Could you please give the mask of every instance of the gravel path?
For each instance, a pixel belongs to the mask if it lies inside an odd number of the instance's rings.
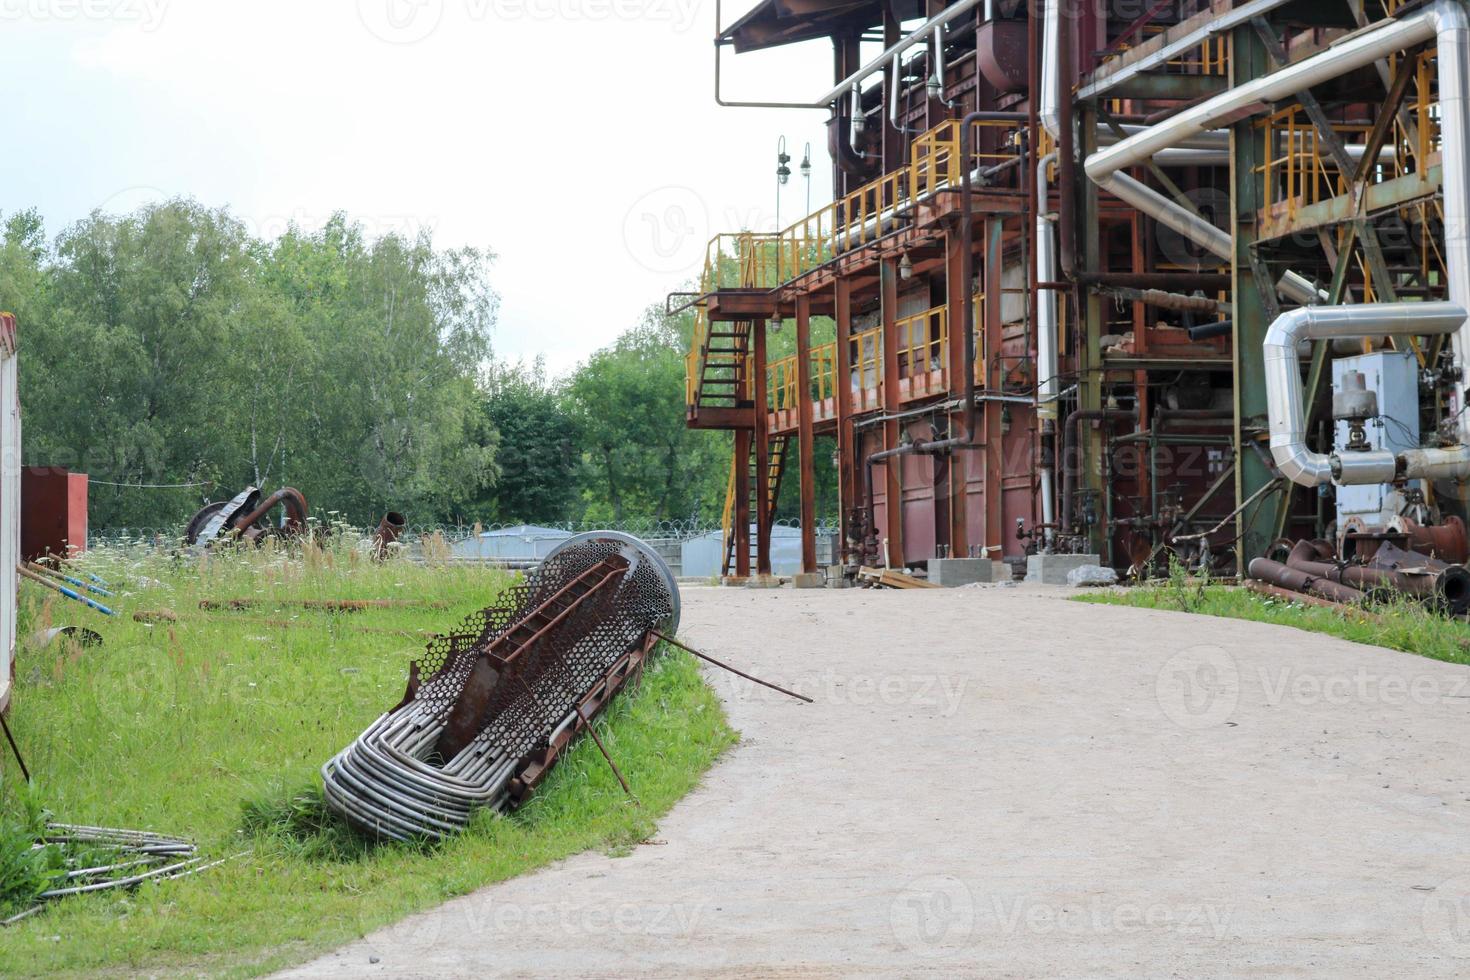
[[[744,740],[661,824],[656,841],[621,859],[592,852],[445,904],[309,963],[291,976],[740,976],[963,975],[993,977],[1421,977],[1470,975],[1470,669],[1257,623],[1067,602],[1060,590],[997,587],[903,592],[753,590],[686,588],[683,637],[714,655],[817,698],[805,706],[721,673],[709,674]]]

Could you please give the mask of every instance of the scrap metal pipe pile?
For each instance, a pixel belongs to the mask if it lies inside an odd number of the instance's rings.
[[[676,629],[680,603],[671,569],[645,544],[619,532],[598,531],[567,539],[523,582],[511,588],[507,602],[470,615],[456,631],[431,641],[423,658],[412,664],[406,697],[321,768],[326,799],[344,818],[371,834],[392,839],[441,838],[461,831],[476,808],[513,806],[545,773],[565,746],[639,669],[660,632]]]

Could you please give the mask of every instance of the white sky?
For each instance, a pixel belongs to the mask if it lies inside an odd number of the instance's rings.
[[[714,0],[131,0],[0,0],[0,27],[8,41],[0,72],[6,104],[6,149],[0,156],[0,211],[39,207],[51,236],[97,207],[114,213],[177,194],[228,207],[260,234],[274,236],[291,220],[314,229],[335,209],[347,210],[373,233],[431,227],[438,246],[487,246],[499,255],[491,276],[503,302],[495,342],[501,357],[545,356],[552,371],[563,372],[636,321],[643,308],[697,273],[706,241],[715,231],[775,227],[775,155],[778,135],[787,136],[793,177],[781,195],[782,225],[804,212],[806,192],[797,169],[805,142],[813,146],[812,206],[831,198],[823,112],[720,108],[713,101]],[[821,42],[777,52],[725,57],[725,97],[810,102],[831,86],[830,48]],[[751,2],[736,0],[722,12],[727,24]]]

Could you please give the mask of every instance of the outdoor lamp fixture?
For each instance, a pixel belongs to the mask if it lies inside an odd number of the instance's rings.
[[[904,252],[898,266],[898,271],[901,279],[906,281],[911,279],[913,274],[913,264],[908,253]]]
[[[770,327],[773,332],[780,332],[783,325],[783,319],[779,311],[774,313],[770,321]]]
[[[806,190],[806,213],[811,214],[811,207],[810,203],[811,189],[810,181],[812,170],[810,142],[806,142],[804,150],[804,155],[799,167],[801,175],[804,181]]]
[[[788,165],[791,159],[790,155],[786,152],[786,143],[785,136],[780,136],[778,143],[778,167],[776,172],[780,185],[786,185],[792,172]]]
[[[942,92],[942,87],[937,74],[931,74],[927,81],[926,88],[929,99],[934,100],[940,99]]]

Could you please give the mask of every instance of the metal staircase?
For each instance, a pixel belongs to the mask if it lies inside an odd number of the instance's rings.
[[[723,548],[722,575],[730,575],[736,566],[737,537],[735,533],[736,495],[736,467],[742,464],[738,458],[733,458],[723,515]],[[767,476],[768,502],[767,531],[773,526],[790,436],[770,436]],[[757,544],[758,540],[756,523],[758,511],[756,496],[757,459],[753,447],[750,456],[743,464],[748,466],[750,494],[751,533],[749,543],[749,554],[752,568],[757,560]]]

